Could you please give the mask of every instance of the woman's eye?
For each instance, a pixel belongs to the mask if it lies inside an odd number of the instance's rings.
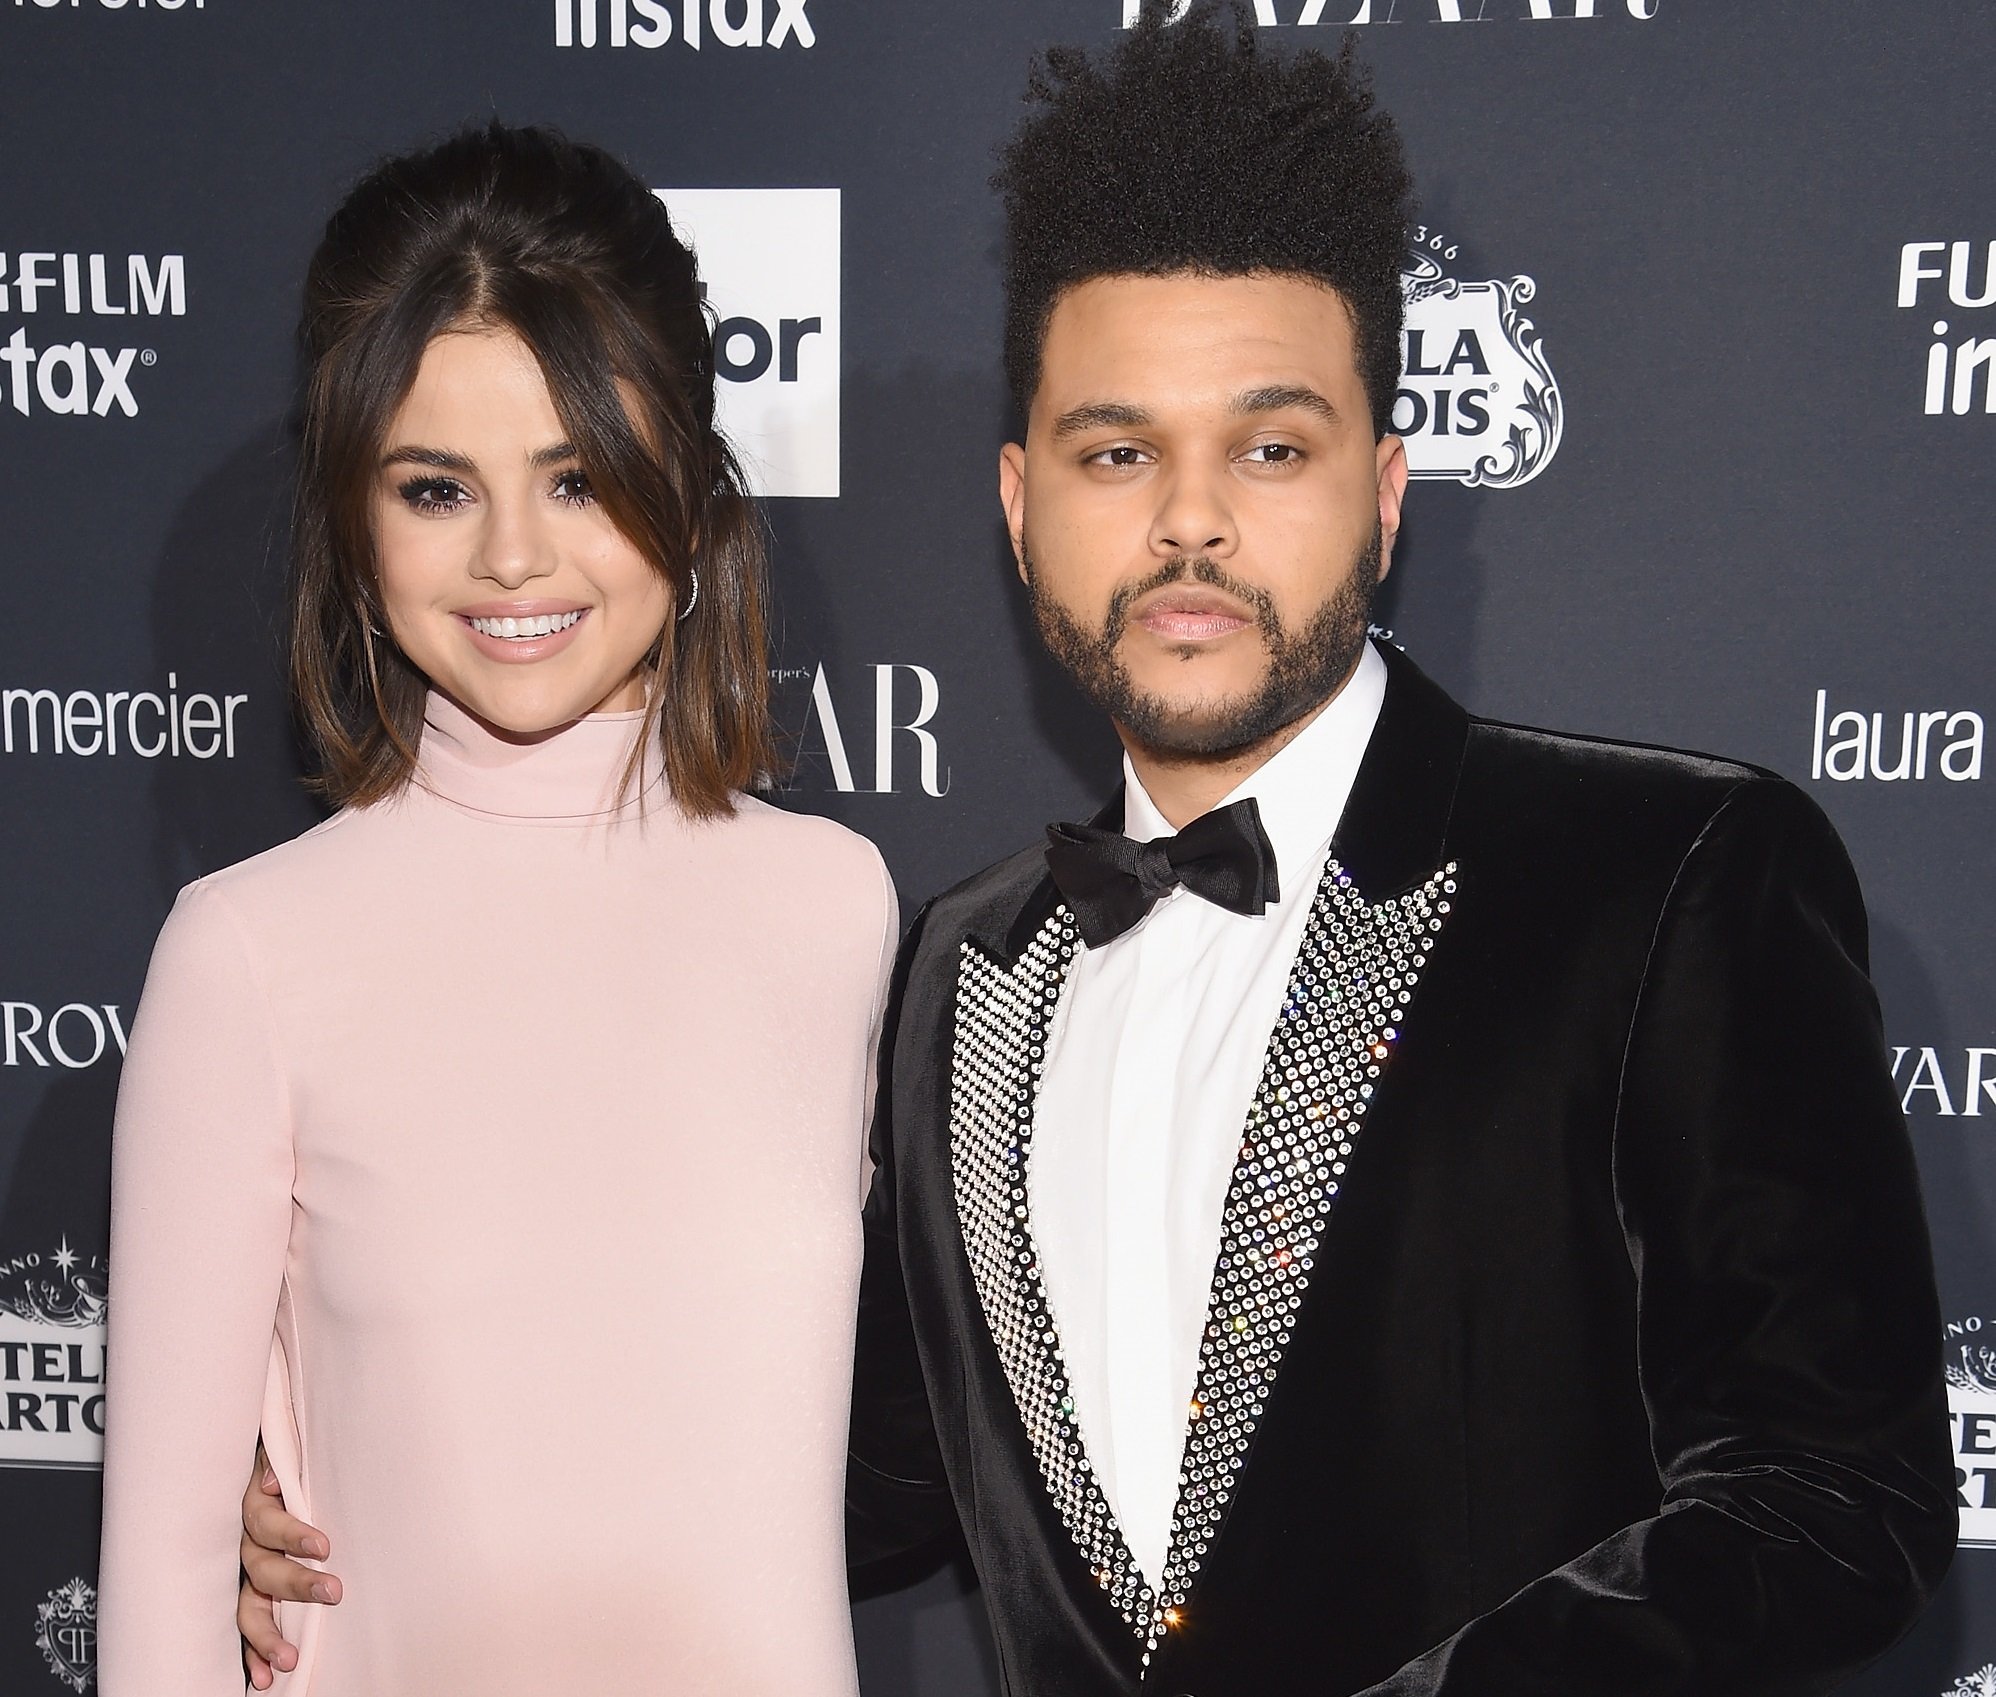
[[[579,469],[572,469],[558,474],[554,483],[554,497],[567,504],[582,505],[593,500],[593,491],[587,474]]]
[[[455,511],[469,500],[469,493],[457,480],[445,477],[417,477],[400,484],[399,493],[405,502],[419,512],[437,513]]]

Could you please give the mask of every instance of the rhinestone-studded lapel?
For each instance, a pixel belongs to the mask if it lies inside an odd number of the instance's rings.
[[[1229,1188],[1162,1590],[1153,1591],[1131,1553],[1087,1457],[1031,1228],[1028,1183],[1033,1122],[1051,1018],[1080,943],[1070,915],[1057,906],[1008,967],[972,940],[961,944],[951,1086],[951,1158],[957,1211],[981,1306],[1046,1487],[1093,1576],[1144,1647],[1145,1666],[1191,1594],[1231,1498],[1292,1332],[1358,1134],[1456,892],[1453,863],[1406,894],[1371,903],[1334,858],[1319,887],[1269,1047]]]
[[[1410,1004],[1454,901],[1457,866],[1452,862],[1410,892],[1372,904],[1334,857],[1319,888],[1274,1030],[1226,1200],[1164,1577],[1149,1630],[1146,1659],[1191,1595],[1233,1495],[1293,1331],[1361,1126],[1403,1030]]]
[[[1067,909],[1057,906],[1009,967],[971,940],[961,944],[951,1081],[951,1159],[957,1214],[983,1312],[1041,1474],[1065,1527],[1116,1611],[1140,1638],[1148,1634],[1159,1609],[1088,1461],[1029,1218],[1027,1179],[1032,1130],[1049,1024],[1080,942]]]

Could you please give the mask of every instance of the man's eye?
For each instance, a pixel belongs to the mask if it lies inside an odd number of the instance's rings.
[[[1274,442],[1256,445],[1250,452],[1250,458],[1256,463],[1270,465],[1294,463],[1302,458],[1300,451],[1292,444]]]
[[[453,512],[469,500],[468,491],[456,479],[441,477],[415,477],[402,483],[398,491],[403,500],[419,512]]]
[[[554,494],[558,500],[571,505],[585,505],[594,499],[592,486],[586,473],[577,468],[557,474],[554,483]]]
[[[1141,449],[1126,445],[1120,445],[1100,451],[1090,458],[1096,463],[1119,468],[1136,466],[1143,463],[1144,455]]]

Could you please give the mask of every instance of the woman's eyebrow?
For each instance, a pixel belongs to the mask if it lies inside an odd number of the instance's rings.
[[[413,463],[439,470],[457,472],[473,472],[476,464],[467,456],[448,450],[412,445],[394,447],[384,455],[381,463],[384,468],[399,463]]]

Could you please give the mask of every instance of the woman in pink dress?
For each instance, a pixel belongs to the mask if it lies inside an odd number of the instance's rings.
[[[309,1697],[537,1697],[613,1691],[852,1697],[841,1506],[871,1038],[896,933],[893,891],[873,848],[832,823],[784,814],[744,794],[770,768],[758,529],[735,464],[714,428],[714,361],[692,257],[645,186],[599,151],[496,125],[377,169],[334,215],[307,282],[308,394],[298,508],[293,677],[336,815],[298,839],[188,887],[159,937],[125,1068],[116,1122],[100,1682],[105,1697],[235,1697],[245,1679],[234,1620],[241,1490],[261,1432],[287,1504],[340,1536],[341,1607],[284,1609],[297,1663],[277,1683]]]

